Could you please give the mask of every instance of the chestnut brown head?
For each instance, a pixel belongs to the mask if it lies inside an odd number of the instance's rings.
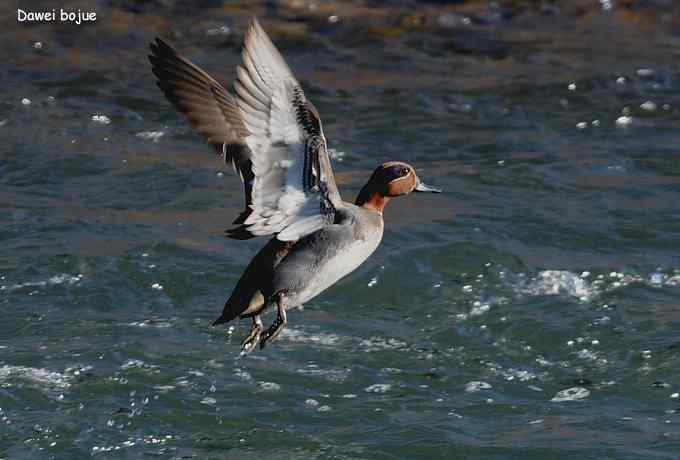
[[[441,190],[428,186],[421,182],[416,173],[415,168],[406,163],[394,161],[381,164],[373,173],[371,177],[360,193],[357,199],[357,205],[363,206],[376,209],[382,212],[385,204],[391,198],[408,194],[412,192],[426,192],[439,193]]]

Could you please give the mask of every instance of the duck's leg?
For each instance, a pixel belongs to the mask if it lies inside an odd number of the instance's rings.
[[[262,349],[266,346],[268,342],[273,341],[287,325],[287,320],[285,300],[285,292],[280,292],[277,297],[277,305],[278,309],[277,313],[277,317],[273,324],[263,333],[260,342],[260,348]]]
[[[253,317],[253,321],[250,332],[249,336],[241,342],[242,349],[241,352],[241,356],[250,353],[257,345],[260,340],[263,329],[263,324],[259,314],[254,316]]]

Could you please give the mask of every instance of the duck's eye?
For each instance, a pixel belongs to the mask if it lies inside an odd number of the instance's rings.
[[[401,167],[400,174],[401,176],[405,176],[410,173],[410,172],[409,168],[405,167],[403,167],[402,169]]]

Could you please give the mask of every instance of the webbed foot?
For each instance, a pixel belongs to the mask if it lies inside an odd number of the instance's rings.
[[[284,294],[279,294],[277,303],[278,307],[277,317],[273,324],[263,333],[260,342],[260,349],[263,349],[269,342],[274,340],[281,332],[287,324],[287,317],[284,302]]]
[[[253,324],[252,324],[249,336],[244,339],[241,343],[241,351],[240,355],[243,356],[253,351],[257,346],[261,339],[263,329],[263,325],[260,317],[257,315],[253,317]]]

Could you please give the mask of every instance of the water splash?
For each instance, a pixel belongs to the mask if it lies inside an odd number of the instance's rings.
[[[538,273],[536,277],[530,280],[525,284],[520,284],[517,289],[521,293],[534,296],[545,295],[567,295],[578,299],[584,302],[588,302],[598,295],[598,291],[586,281],[573,272],[560,270],[546,270]]]
[[[41,288],[51,286],[62,285],[71,286],[76,284],[83,280],[84,276],[81,274],[72,275],[64,273],[62,274],[55,275],[43,281],[34,281],[14,284],[12,285],[4,285],[0,286],[0,291],[5,291],[10,292],[26,288]]]
[[[147,140],[150,140],[155,143],[158,143],[161,138],[165,135],[165,132],[161,131],[143,131],[136,134],[136,137]]]
[[[372,384],[364,389],[365,392],[370,393],[385,393],[391,390],[392,386],[391,384]]]
[[[19,366],[5,365],[0,368],[0,388],[6,388],[18,385],[23,385],[37,389],[49,396],[58,399],[63,399],[62,391],[70,389],[74,375],[70,375],[66,372],[62,373],[41,368]]]
[[[483,390],[487,390],[492,388],[492,385],[486,382],[482,381],[471,381],[467,383],[466,383],[464,391],[469,393],[478,392]]]
[[[588,389],[581,387],[573,387],[563,390],[559,391],[551,400],[553,402],[558,402],[575,401],[582,400],[590,396],[590,392]]]
[[[102,114],[95,114],[91,116],[92,123],[93,122],[98,124],[107,125],[111,123],[111,119],[107,116]]]

